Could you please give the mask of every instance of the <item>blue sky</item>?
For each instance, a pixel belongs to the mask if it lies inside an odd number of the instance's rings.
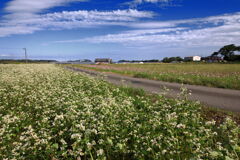
[[[84,59],[86,58],[94,60],[95,58],[108,57],[115,60],[126,59],[160,59],[171,56],[188,56],[195,55],[206,56],[217,50],[221,47],[228,44],[232,44],[240,45],[240,0],[40,0],[2,0],[0,4],[0,59],[7,58],[23,58],[23,52],[22,48],[26,46],[30,58],[39,59],[52,59],[63,60]]]

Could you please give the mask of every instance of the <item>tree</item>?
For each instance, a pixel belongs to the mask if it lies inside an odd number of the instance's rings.
[[[81,62],[92,62],[92,61],[88,59],[85,59]]]
[[[184,60],[180,57],[169,57],[171,58],[165,57],[162,61],[162,62],[167,63],[173,62],[174,61],[178,61],[179,62]]]
[[[217,52],[215,52],[211,55],[214,56],[218,56],[219,53]]]
[[[220,54],[220,55],[224,57],[224,60],[230,61],[234,61],[239,59],[238,55],[235,55],[236,50],[237,51],[240,51],[240,46],[236,46],[233,44],[229,44],[231,45],[227,45],[221,48],[218,52],[214,52],[212,55],[212,56],[216,56]]]
[[[168,57],[165,57],[162,61],[162,62],[167,63],[169,63],[170,62]]]

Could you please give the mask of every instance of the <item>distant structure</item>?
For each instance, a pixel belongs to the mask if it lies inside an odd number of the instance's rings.
[[[150,60],[120,60],[116,63],[121,64],[125,64],[132,63],[137,64],[152,63],[160,63],[161,61],[157,59],[152,59]]]
[[[73,64],[94,64],[91,60],[87,59],[83,59],[81,60],[67,61],[68,63]]]
[[[108,58],[97,58],[96,60],[95,58],[95,63],[98,64],[111,64],[112,63],[112,59]]]
[[[199,56],[189,56],[191,57],[186,57],[185,56],[184,61],[192,61],[197,62],[201,61],[201,57]]]
[[[84,59],[80,60],[72,60],[66,61],[56,62],[59,64],[95,64],[95,63],[88,59]]]
[[[222,57],[216,56],[207,56],[209,57],[203,57],[202,60],[203,61],[212,63],[210,62],[223,62],[224,61]]]

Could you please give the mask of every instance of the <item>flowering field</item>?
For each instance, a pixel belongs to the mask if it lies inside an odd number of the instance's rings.
[[[225,88],[236,89],[240,90],[240,64],[220,64],[214,63],[210,64],[206,63],[194,63],[172,64],[166,64],[157,63],[153,64],[118,64],[86,65],[70,65],[76,67],[83,67],[89,69],[93,69],[99,71],[106,72],[110,72],[120,74],[127,75],[140,78],[145,78],[149,79],[165,81],[170,82],[174,82],[186,84],[200,85],[212,87]]]
[[[154,102],[149,96],[133,95],[122,89],[113,86],[101,80],[97,80],[85,75],[63,70],[62,68],[49,64],[31,64],[27,65],[21,64],[19,65],[0,65],[0,159],[28,159],[47,159],[51,160],[62,159],[176,159],[239,159],[240,153],[240,142],[239,138],[240,128],[234,121],[228,118],[221,125],[216,125],[214,121],[206,121],[201,117],[199,104],[178,99],[172,100],[159,96]]]

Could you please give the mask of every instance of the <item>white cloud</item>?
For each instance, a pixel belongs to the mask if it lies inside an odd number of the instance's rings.
[[[104,11],[95,11],[97,10],[91,11],[77,11],[54,13],[44,15],[40,18],[45,18],[58,21],[58,20],[65,21],[63,20],[70,21],[81,21],[86,20],[90,22],[93,21],[109,21],[111,22],[116,21],[120,22],[119,21],[125,22],[126,21],[134,21],[138,19],[139,18],[149,18],[153,16],[153,14],[154,13],[135,10],[129,9],[131,10],[124,10]]]
[[[143,44],[169,46],[218,46],[230,43],[235,43],[240,42],[240,13],[228,14],[203,18],[177,20],[175,21],[148,21],[155,16],[154,13],[146,11],[139,11],[135,9],[125,10],[103,11],[99,11],[95,10],[91,11],[82,10],[78,11],[66,11],[46,14],[42,12],[56,6],[65,5],[71,2],[82,2],[86,0],[43,0],[39,1],[27,0],[14,0],[7,4],[5,9],[8,13],[0,23],[0,37],[18,34],[29,34],[43,30],[59,30],[88,27],[113,26],[115,25],[128,27],[129,31],[121,32],[117,34],[111,34],[87,38],[78,40],[66,40],[55,42],[56,43],[74,43],[78,42],[101,43],[120,43],[126,45],[134,45]],[[166,0],[138,0],[138,3],[148,2],[149,3],[170,2]],[[147,22],[142,20],[148,18]]]
[[[240,42],[240,13],[233,14],[228,14],[219,16],[215,16],[198,19],[193,19],[173,21],[161,22],[137,23],[130,24],[131,27],[142,28],[123,32],[116,34],[110,34],[106,35],[87,38],[79,40],[59,41],[55,43],[74,43],[78,42],[101,43],[120,43],[126,45],[137,45],[141,44],[148,45],[157,44],[165,47],[168,46],[179,46],[183,47],[192,46],[200,47],[205,46],[221,46],[227,44]],[[189,26],[187,27],[181,27],[179,26]]]
[[[58,6],[66,5],[67,3],[74,2],[83,2],[88,0],[13,0],[8,3],[5,9],[5,11],[6,11],[12,14],[15,13],[38,13],[46,9],[47,9]]]
[[[40,18],[43,16],[39,14],[48,9],[58,6],[62,6],[72,2],[84,2],[89,0],[13,0],[9,2],[5,6],[4,10],[7,14],[3,16],[3,18],[0,22],[0,37],[3,37],[15,34],[28,34],[33,33],[36,31],[43,30],[43,28],[41,28],[41,23],[44,23],[44,18]]]
[[[12,57],[14,55],[8,54],[0,54],[0,57]]]
[[[98,43],[106,43],[104,42],[111,43],[129,43],[133,42],[144,41],[144,37],[149,36],[153,36],[157,34],[162,34],[171,32],[175,32],[180,31],[186,29],[184,28],[164,28],[160,29],[142,29],[126,31],[119,34],[109,34],[105,36],[100,36],[76,40],[58,41],[54,43],[70,43],[83,42]]]
[[[162,21],[144,22],[143,22],[131,24],[131,27],[136,28],[157,28],[168,27],[172,27],[180,25],[186,25],[184,24],[193,25],[202,26],[208,24],[214,25],[217,26],[223,24],[225,25],[233,23],[240,23],[240,12],[236,12],[238,13],[231,14],[227,14],[216,16],[212,16],[204,18],[186,19],[182,20],[168,21],[160,22]]]
[[[172,0],[134,0],[135,3],[140,3],[138,4],[146,2],[149,3],[157,3],[162,2],[166,3]]]
[[[124,4],[126,4],[131,6],[132,7],[136,7],[141,4],[146,3],[162,4],[160,5],[162,6],[172,6],[172,3],[170,3],[174,0],[133,0],[131,1]]]
[[[4,37],[15,34],[31,34],[35,32],[36,31],[42,30],[41,29],[37,27],[25,26],[2,26],[4,27],[0,27],[0,37]]]
[[[98,10],[90,11],[81,10],[79,11],[66,11],[53,13],[43,14],[28,14],[24,16],[17,18],[7,17],[4,21],[0,22],[0,37],[16,34],[32,33],[36,31],[43,30],[69,29],[76,28],[90,27],[94,27],[108,25],[117,25],[126,26],[130,22],[135,22],[142,18],[150,18],[155,15],[151,12],[140,11],[133,9],[128,10],[124,10],[104,11],[96,11]]]

